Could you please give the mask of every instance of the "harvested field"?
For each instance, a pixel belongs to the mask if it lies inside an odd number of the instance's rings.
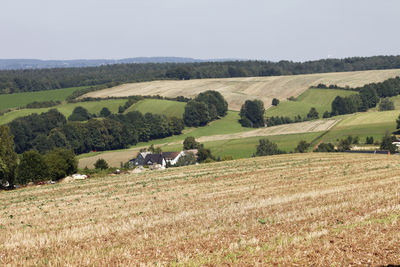
[[[318,132],[328,131],[339,121],[334,119],[330,119],[328,120],[318,120],[282,125],[241,132],[236,133],[206,136],[196,138],[197,141],[202,143],[215,141],[239,139],[253,137],[273,136],[280,135],[296,134]],[[135,147],[135,148],[118,151],[111,151],[99,154],[89,157],[81,158],[79,161],[79,167],[82,168],[88,167],[89,168],[93,168],[95,162],[101,158],[105,159],[110,166],[119,167],[121,162],[126,162],[136,157],[142,147]],[[183,143],[183,137],[182,140],[167,143],[168,145],[181,144]],[[158,144],[161,146],[167,144]]]
[[[399,202],[400,180],[400,165],[398,156],[377,155],[315,154],[285,155],[232,161],[203,165],[85,180],[72,183],[41,186],[0,193],[2,208],[0,215],[0,265],[81,266],[98,266],[179,265],[184,266],[213,265],[262,266],[293,265],[306,266],[383,265],[400,263],[400,206]]]
[[[271,102],[273,98],[278,98],[282,100],[292,96],[297,97],[311,86],[321,83],[328,84],[336,84],[340,86],[349,86],[353,87],[362,85],[373,82],[379,82],[400,75],[400,69],[394,69],[392,70],[380,70],[349,72],[300,75],[284,76],[262,77],[238,78],[212,79],[204,79],[181,81],[158,81],[139,83],[124,84],[119,86],[89,93],[81,97],[106,97],[113,96],[117,97],[135,95],[159,95],[169,97],[184,96],[189,97],[193,97],[203,91],[210,90],[214,90],[218,91],[225,97],[228,102],[230,110],[239,110],[244,101],[248,99],[259,99],[263,101],[266,107],[271,106]]]

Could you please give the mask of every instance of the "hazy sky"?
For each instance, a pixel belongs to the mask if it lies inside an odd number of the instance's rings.
[[[331,57],[338,57],[400,54],[400,0],[394,0],[215,0],[22,0],[0,0],[0,58],[76,59],[81,58],[121,58],[151,56],[174,56],[206,59],[213,58],[230,58],[276,60],[286,59],[300,61]]]

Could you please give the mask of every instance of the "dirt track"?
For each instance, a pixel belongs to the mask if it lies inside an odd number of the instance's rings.
[[[81,97],[100,97],[105,98],[110,96],[151,95],[159,95],[169,97],[183,96],[192,97],[203,91],[210,90],[214,90],[218,91],[225,97],[228,102],[230,110],[239,110],[244,101],[248,99],[261,99],[264,103],[265,107],[270,107],[273,98],[284,100],[292,96],[296,97],[312,86],[320,83],[329,84],[336,84],[340,86],[349,86],[353,87],[362,85],[373,82],[379,82],[400,75],[400,68],[393,70],[381,70],[350,72],[314,74],[304,75],[261,77],[237,78],[213,79],[203,79],[183,81],[156,81],[150,82],[125,84],[115,87],[89,93]]]

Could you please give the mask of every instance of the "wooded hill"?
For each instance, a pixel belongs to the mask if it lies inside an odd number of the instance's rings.
[[[0,71],[0,93],[9,93],[37,91],[80,86],[87,86],[105,84],[112,86],[122,83],[170,79],[188,79],[219,78],[257,76],[273,76],[331,72],[384,69],[400,68],[400,56],[377,56],[373,57],[357,57],[341,59],[326,59],[301,63],[288,61],[273,62],[265,61],[246,61],[191,63],[139,64],[121,64],[82,68],[67,68],[24,70],[14,70]]]

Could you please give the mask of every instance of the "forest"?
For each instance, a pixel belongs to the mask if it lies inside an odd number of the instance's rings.
[[[165,63],[125,64],[108,65],[96,67],[74,68],[37,69],[29,70],[10,70],[0,71],[0,93],[4,94],[8,93],[27,92],[83,86],[88,86],[103,85],[114,86],[121,83],[171,79],[231,78],[231,77],[293,75],[302,74],[367,70],[400,68],[400,56],[376,56],[372,57],[356,57],[341,59],[327,59],[303,62],[281,61],[277,62],[263,61],[242,61],[191,63]]]

